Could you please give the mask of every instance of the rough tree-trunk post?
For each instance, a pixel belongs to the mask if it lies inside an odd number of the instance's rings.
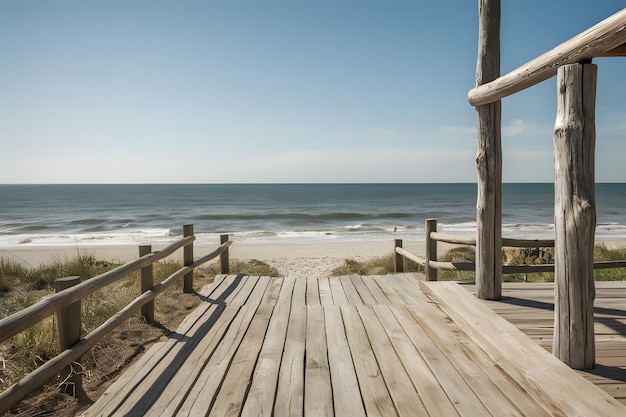
[[[498,101],[476,107],[477,115],[478,150],[476,158],[476,166],[478,177],[476,257],[476,295],[482,299],[498,300],[501,296],[501,203],[502,181],[501,128],[501,102]],[[500,77],[500,0],[479,0],[479,41],[476,80],[477,87]]]
[[[596,222],[594,178],[595,139],[595,99],[597,66],[592,64],[569,64],[559,68],[557,74],[557,113],[554,134],[555,181],[555,327],[553,345],[553,354],[571,367],[577,369],[592,369],[595,361],[595,342],[593,312],[595,289],[593,270],[594,237]]]
[[[57,311],[57,323],[59,338],[59,349],[61,352],[71,347],[80,341],[81,337],[82,320],[82,313],[81,300]],[[66,392],[77,397],[84,398],[84,392],[82,386],[82,374],[79,369],[81,365],[76,362],[59,374]],[[78,276],[72,276],[55,280],[55,287],[57,293],[81,283],[81,278]]]
[[[194,291],[193,285],[194,277],[194,273],[195,272],[191,271],[184,275],[183,280],[183,293],[193,293]],[[183,252],[183,260],[185,267],[193,264],[194,260],[194,256],[193,243],[192,243],[184,247]],[[183,225],[183,237],[194,236],[194,231],[193,224]]]

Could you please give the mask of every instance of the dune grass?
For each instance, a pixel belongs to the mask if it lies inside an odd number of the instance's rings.
[[[393,273],[393,255],[384,256],[366,261],[357,261],[353,259],[345,259],[343,264],[332,271],[330,276],[335,276],[355,274],[362,275],[380,275]],[[554,248],[542,248],[540,249],[503,249],[502,260],[504,265],[527,264],[527,265],[548,264],[554,263]],[[466,246],[460,246],[452,248],[437,260],[445,262],[475,262],[475,248]],[[594,249],[594,261],[626,260],[626,248],[609,248],[603,244],[597,244]],[[503,275],[503,282],[554,282],[554,273],[550,273],[508,274]],[[596,281],[613,281],[626,280],[626,268],[613,268],[609,269],[598,269],[593,272]],[[475,277],[474,271],[456,271],[438,270],[438,280],[474,281]],[[405,259],[404,268],[406,272],[423,272],[423,267]]]

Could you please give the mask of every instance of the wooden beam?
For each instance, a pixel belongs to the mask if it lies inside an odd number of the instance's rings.
[[[480,299],[498,300],[501,294],[501,211],[502,176],[501,127],[501,101],[486,104],[476,107],[477,114],[478,148],[476,159],[476,167],[478,175],[476,260],[476,293]],[[476,77],[476,85],[480,86],[498,78],[500,71],[500,0],[479,0],[479,41]]]
[[[597,66],[592,64],[569,64],[558,69],[557,82],[558,99],[554,136],[555,182],[555,325],[553,347],[553,354],[571,367],[577,369],[592,369],[595,361],[595,343],[593,309],[595,294],[593,267],[594,237],[596,222],[594,179],[595,138],[595,101]]]
[[[598,56],[602,57],[626,57],[626,43],[623,44],[615,48],[605,52],[602,54]]]
[[[595,57],[603,56],[603,54],[622,46],[626,43],[626,8],[587,30],[503,76],[482,85],[478,85],[468,93],[468,102],[474,106],[479,106],[494,102],[548,79],[555,75],[559,66],[572,63],[588,62]]]

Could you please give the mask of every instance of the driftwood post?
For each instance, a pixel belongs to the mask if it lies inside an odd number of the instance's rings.
[[[502,177],[501,130],[501,101],[496,101],[476,107],[477,117],[478,150],[475,162],[478,176],[477,215],[476,266],[476,293],[480,299],[498,300],[501,296],[501,201]],[[479,39],[476,78],[476,86],[487,83],[499,77],[500,73],[500,0],[479,0]]]
[[[62,352],[80,341],[81,337],[81,300],[59,310],[57,313],[57,323],[59,338],[59,351]],[[81,396],[82,392],[82,373],[73,371],[70,366],[60,373],[60,378],[64,383],[66,393],[76,396]],[[72,276],[59,279],[55,281],[55,289],[57,293],[80,283],[81,279],[77,276]]]
[[[229,250],[227,247],[226,250],[220,254],[220,273],[223,274],[228,274],[229,272]],[[221,235],[220,236],[220,244],[223,244],[227,242],[229,238],[228,234],[223,234]]]
[[[183,257],[184,265],[187,266],[193,264],[194,260],[193,242],[184,247],[183,252]],[[183,282],[183,293],[194,293],[193,284],[193,279],[194,275],[193,270],[184,275]],[[194,234],[193,224],[188,224],[183,226],[183,237],[193,236]]]
[[[431,232],[437,232],[437,219],[428,219],[425,221],[426,231],[426,252],[425,273],[427,281],[438,281],[438,276],[437,269],[430,267],[430,260],[437,261],[437,241],[431,238]]]
[[[147,291],[152,289],[154,285],[153,278],[153,264],[151,264],[141,269],[140,274],[141,281],[140,284],[140,291],[142,294]],[[155,305],[153,300],[141,307],[141,316],[145,319],[147,323],[152,324],[154,323],[154,311]],[[139,246],[139,256],[141,257],[150,253],[151,253],[152,249],[151,245]]]
[[[404,262],[403,256],[399,254],[396,252],[396,248],[401,248],[403,247],[403,243],[402,239],[395,239],[394,242],[394,258],[393,256],[394,264],[394,272],[399,273],[404,272]]]
[[[595,99],[597,66],[592,64],[569,64],[559,68],[557,74],[557,114],[554,133],[555,183],[555,327],[553,345],[553,354],[571,367],[577,369],[592,369],[595,361],[595,349],[593,307],[595,292],[593,269],[594,236],[596,222],[594,176],[595,139]]]

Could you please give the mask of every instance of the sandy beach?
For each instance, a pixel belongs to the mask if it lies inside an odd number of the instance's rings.
[[[363,261],[390,255],[393,251],[393,240],[387,241],[374,241],[307,243],[262,243],[234,242],[230,249],[230,259],[248,260],[255,259],[263,261],[276,268],[282,275],[298,277],[313,276],[328,276],[331,271],[349,258],[354,260]],[[138,258],[138,246],[128,245],[95,245],[39,246],[24,245],[20,246],[0,246],[0,258],[7,260],[19,262],[24,265],[33,267],[74,258],[78,255],[94,255],[97,259],[118,262],[128,262]],[[425,241],[403,241],[403,247],[418,256],[425,256]],[[626,247],[626,239],[598,239],[595,243],[602,243],[611,248]],[[217,245],[196,245],[193,250],[196,259],[215,249]],[[441,255],[452,246],[440,243],[438,251]],[[182,249],[169,257],[182,261]],[[153,250],[160,250],[164,245],[154,246]]]
[[[246,243],[235,242],[230,248],[230,259],[255,259],[263,261],[276,268],[284,275],[299,277],[308,276],[327,276],[331,270],[343,263],[344,259],[350,258],[361,261],[389,255],[393,252],[393,240],[388,241],[371,241],[324,243]],[[26,266],[37,266],[61,260],[71,259],[79,255],[92,255],[101,260],[127,262],[138,258],[138,247],[128,245],[36,246],[25,245],[0,247],[0,257],[4,259],[19,262]],[[406,241],[403,246],[408,250],[420,256],[424,255],[424,241]],[[194,245],[194,257],[198,258],[212,251],[217,246]],[[182,249],[170,257],[182,260]],[[152,250],[158,250],[163,246],[155,246]]]

